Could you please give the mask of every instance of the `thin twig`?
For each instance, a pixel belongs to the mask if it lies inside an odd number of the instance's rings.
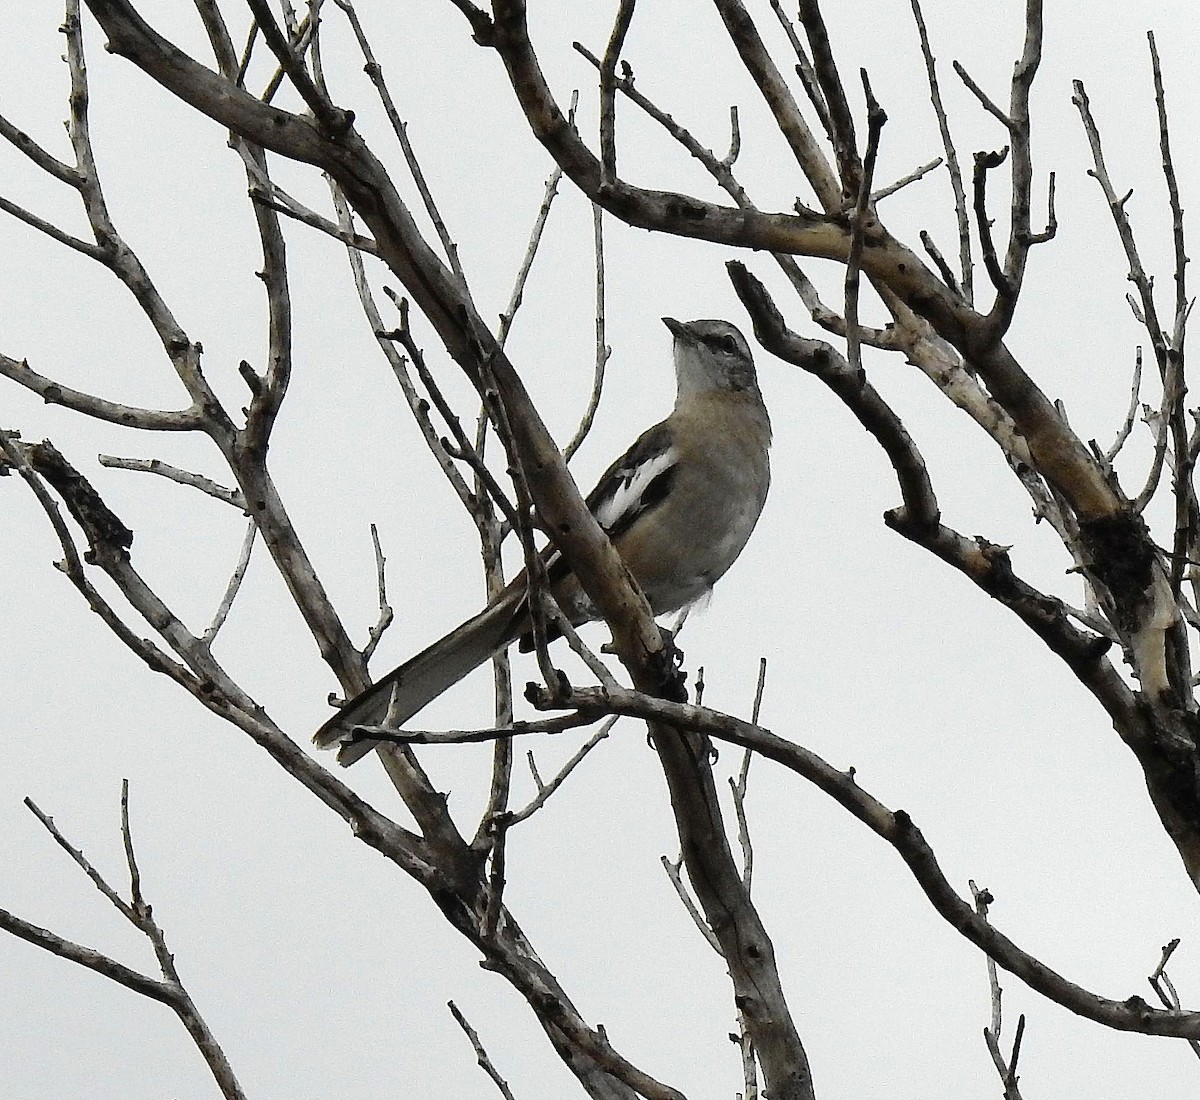
[[[0,210],[14,217],[46,236],[94,260],[104,262],[106,254],[103,248],[93,243],[86,242],[61,229],[37,215],[0,195]]]
[[[1008,115],[995,104],[970,76],[966,70],[956,59],[952,64],[955,71],[965,85],[978,100],[985,110],[992,115],[1007,129],[1011,129],[1013,124]]]
[[[1143,364],[1142,348],[1139,344],[1136,350],[1134,368],[1131,386],[1130,402],[1125,419],[1113,443],[1104,453],[1104,460],[1110,466],[1117,456],[1131,433],[1140,404],[1140,395]]]
[[[135,855],[129,816],[129,781],[125,777],[122,781],[121,798],[121,830],[127,865],[130,875],[130,896],[132,905],[136,911],[145,907],[141,889],[141,878]]]
[[[817,0],[800,0],[798,14],[809,41],[814,75],[828,109],[829,134],[836,156],[844,196],[852,202],[862,188],[861,174],[863,167],[858,155],[853,117],[842,81],[839,67],[833,53],[832,44]]]
[[[445,730],[437,731],[390,727],[386,722],[378,726],[364,725],[355,727],[356,735],[365,739],[378,740],[400,745],[418,744],[445,745],[483,743],[530,734],[554,734],[594,724],[605,712],[601,709],[579,709],[556,717],[536,720],[515,720],[509,724],[478,729]]]
[[[738,837],[743,856],[742,877],[747,894],[751,891],[754,856],[745,805],[748,786],[748,776],[753,752],[748,749],[744,752],[739,773],[736,780],[731,777],[729,781],[731,786],[738,828]],[[757,725],[765,686],[767,663],[763,656],[759,663],[759,670],[751,718],[752,724]]]
[[[966,196],[961,168],[942,99],[936,65],[919,0],[912,0],[912,8],[920,40],[932,105],[937,119],[954,200],[959,243],[960,273],[957,280],[947,280],[948,285],[958,285],[960,294],[968,304],[973,304],[973,262],[971,252],[971,237]]]
[[[209,625],[201,637],[201,643],[210,647],[227,618],[247,571],[251,554],[258,532],[257,521],[250,518],[239,554],[238,560],[227,584],[226,589]]]
[[[205,494],[245,512],[247,508],[244,496],[240,490],[228,488],[202,475],[181,469],[157,459],[126,458],[101,454],[96,459],[104,467],[156,474],[179,484],[198,489]]]
[[[1157,494],[1166,460],[1169,442],[1169,434],[1163,412],[1143,405],[1143,420],[1150,429],[1154,445],[1154,449],[1150,465],[1143,488],[1134,499],[1133,508],[1137,514],[1141,514]]]
[[[351,0],[335,0],[336,5],[346,14],[365,62],[364,69],[377,91],[424,206],[444,251],[455,282],[464,294],[468,293],[466,277],[459,258],[457,246],[448,229],[426,180],[408,133],[408,126],[400,117],[384,77],[382,68],[378,63]]]
[[[515,315],[522,302],[525,287],[540,245],[551,207],[563,174],[561,167],[556,166],[547,179],[542,200],[537,213],[525,254],[516,277],[507,308],[501,313],[497,339],[498,344],[503,347],[511,330]]]
[[[682,879],[681,871],[683,864],[682,855],[674,862],[664,855],[659,860],[682,903],[699,931],[718,955],[722,953],[719,941],[705,920]]]
[[[600,136],[602,185],[617,180],[616,125],[615,98],[615,73],[621,50],[632,20],[636,0],[620,0],[609,40],[600,65]]]
[[[1186,279],[1186,267],[1189,261],[1186,251],[1183,211],[1170,143],[1168,119],[1161,68],[1154,32],[1148,30],[1147,35],[1151,59],[1163,170],[1172,218],[1172,235],[1174,258],[1175,305],[1176,329],[1173,335],[1172,343],[1182,356],[1184,346],[1183,327],[1192,304],[1188,297]]]
[[[886,113],[873,96],[867,71],[861,68],[860,73],[868,110],[868,135],[866,152],[862,162],[854,215],[852,239],[844,277],[845,297],[844,313],[847,330],[847,358],[854,377],[862,377],[861,346],[858,321],[860,276],[867,218],[870,207],[871,186],[882,130],[887,120]]]
[[[469,1023],[453,1001],[448,1001],[447,1005],[453,1017],[467,1036],[473,1047],[479,1065],[498,1088],[505,1100],[515,1100],[514,1095],[491,1061],[476,1031]]]
[[[353,230],[340,228],[337,224],[301,203],[272,181],[262,176],[249,191],[250,198],[258,204],[317,230],[362,252],[378,256],[378,247],[374,241]]]
[[[976,217],[977,229],[981,242],[983,261],[999,298],[1012,298],[1013,289],[999,262],[992,232],[992,221],[987,214],[986,195],[987,172],[1003,164],[1010,150],[1006,146],[998,151],[983,151],[975,153],[973,180],[973,203]]]
[[[593,204],[593,237],[596,280],[595,309],[595,356],[592,388],[588,403],[575,434],[564,449],[564,457],[569,462],[586,438],[592,427],[602,394],[607,364],[612,352],[606,341],[606,298],[602,207]]]
[[[59,160],[44,149],[3,115],[0,115],[0,136],[30,160],[40,169],[60,181],[75,189],[79,188],[81,180],[77,169]]]
[[[363,662],[369,661],[384,633],[394,620],[394,612],[388,601],[386,587],[386,560],[383,553],[377,525],[371,522],[370,530],[375,557],[377,590],[379,603],[379,617],[370,630],[368,643],[363,650]]]
[[[826,135],[832,139],[833,135],[833,127],[830,119],[828,105],[807,51],[796,32],[793,24],[784,11],[780,0],[770,0],[770,5],[781,25],[797,58],[796,72],[807,96],[817,114]]]
[[[1163,947],[1160,960],[1153,973],[1148,976],[1148,981],[1164,1006],[1169,1010],[1180,1011],[1182,1007],[1178,993],[1166,970],[1167,963],[1182,941],[1178,938],[1174,938]],[[1200,1041],[1189,1038],[1188,1042],[1195,1055],[1200,1058]]]
[[[929,232],[925,230],[920,230],[919,237],[926,252],[934,262],[942,279],[957,295],[964,296],[964,290],[960,285],[957,277],[940,251]]]
[[[549,782],[542,781],[534,764],[533,753],[529,751],[527,759],[538,790],[535,797],[521,809],[510,813],[510,823],[515,824],[525,820],[542,807],[590,752],[603,740],[607,737],[620,716],[609,716],[600,727],[572,756],[559,770]]]
[[[430,451],[481,533],[485,531],[487,521],[477,505],[478,500],[452,459],[474,453],[459,421],[425,365],[424,356],[408,324],[408,303],[385,285],[384,294],[397,306],[400,316],[400,326],[393,330],[385,330],[359,256],[349,249],[347,255],[364,311]],[[420,395],[409,374],[405,360],[393,346],[397,341],[408,352],[409,360],[443,421],[454,436],[457,445],[453,448],[438,434],[428,414],[428,402]],[[334,196],[340,218],[349,218],[349,208],[339,188]]]
[[[164,935],[142,893],[141,878],[135,855],[129,819],[128,780],[123,780],[121,797],[121,833],[131,887],[130,901],[126,901],[89,862],[80,849],[69,842],[50,817],[28,798],[23,801],[58,844],[81,869],[97,889],[151,943],[162,974],[162,980],[149,978],[96,951],[70,942],[0,910],[0,927],[52,953],[89,968],[132,990],[169,1006],[187,1030],[226,1100],[245,1100],[245,1096],[225,1055],[181,980]]]
[[[27,797],[22,801],[49,833],[54,840],[71,858],[104,897],[123,915],[133,923],[138,923],[134,909],[113,889],[88,860],[82,850],[72,845],[57,827],[53,819],[38,807],[31,798]]]
[[[889,196],[894,194],[910,184],[919,180],[927,174],[943,164],[943,158],[939,157],[920,166],[891,184],[872,193],[869,200],[872,205]]]
[[[1147,328],[1162,378],[1166,377],[1168,367],[1166,357],[1167,339],[1159,320],[1153,296],[1153,282],[1143,266],[1126,209],[1132,190],[1120,198],[1116,193],[1105,160],[1098,126],[1091,111],[1090,102],[1082,81],[1075,80],[1073,84],[1073,101],[1078,110],[1093,157],[1093,168],[1087,173],[1096,179],[1104,194],[1129,266],[1128,280],[1133,283],[1138,292],[1139,320]]]

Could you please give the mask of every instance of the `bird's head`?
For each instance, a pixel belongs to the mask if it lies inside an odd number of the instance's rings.
[[[664,316],[663,321],[674,336],[674,357],[679,395],[709,389],[757,392],[756,374],[749,345],[737,327],[725,320],[705,319],[683,322]]]

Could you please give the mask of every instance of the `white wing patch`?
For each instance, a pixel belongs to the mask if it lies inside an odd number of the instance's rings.
[[[636,515],[642,508],[642,498],[652,481],[676,463],[677,455],[674,448],[669,447],[664,451],[651,457],[632,468],[621,468],[606,494],[597,502],[594,513],[601,527],[606,531],[614,530],[629,514]]]

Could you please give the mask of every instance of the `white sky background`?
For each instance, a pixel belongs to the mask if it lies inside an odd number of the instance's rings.
[[[127,776],[144,886],[193,995],[252,1097],[495,1096],[444,1004],[460,1004],[520,1100],[548,1100],[578,1091],[517,995],[477,962],[420,889],[371,852],[249,742],[127,654],[50,565],[61,554],[22,484],[1,482],[0,652],[9,754],[0,783],[0,906],[151,973],[152,953],[58,850],[20,801],[31,795],[115,882],[123,882],[117,796]],[[915,817],[960,892],[970,877],[996,894],[995,924],[1063,975],[1109,997],[1145,996],[1162,943],[1183,936],[1171,970],[1187,1005],[1200,1003],[1195,894],[1149,803],[1138,767],[1084,691],[1014,618],[881,523],[899,496],[882,453],[812,378],[759,353],[760,376],[776,429],[773,495],[749,549],[681,639],[691,669],[706,667],[706,703],[748,715],[759,654],[771,662],[762,723],[856,772],[868,791]],[[751,774],[755,887],[823,1100],[999,1096],[981,1035],[989,1010],[983,958],[935,915],[892,850],[799,778],[759,761]],[[664,786],[642,729],[630,722],[611,737],[542,812],[510,835],[508,904],[578,1005],[634,1062],[693,1097],[731,1097],[740,1084],[724,970],[675,901],[657,860],[676,851]],[[1108,445],[1124,414],[1138,330],[1124,305],[1124,265],[1088,161],[1069,81],[1084,78],[1149,268],[1169,301],[1169,240],[1144,30],[1158,31],[1185,207],[1199,192],[1193,60],[1199,20],[1189,3],[1047,5],[1045,58],[1034,100],[1038,193],[1057,170],[1059,237],[1035,251],[1011,346],[1086,437]],[[302,226],[287,226],[297,324],[295,376],[271,448],[271,470],[353,636],[363,640],[376,612],[369,522],[380,524],[398,618],[375,661],[381,673],[480,606],[473,532],[421,444],[353,300],[341,247]],[[149,268],[233,410],[245,402],[236,363],[262,364],[264,304],[241,167],[217,127],[195,117],[103,47],[88,19],[93,135],[115,222]],[[451,5],[364,3],[361,10],[485,315],[504,309],[551,164],[519,118],[497,57],[477,47]],[[0,938],[0,1092],[8,1098],[217,1096],[184,1031],[166,1009],[13,939]],[[0,349],[67,383],[133,404],[178,408],[184,395],[132,303],[96,266],[4,218]],[[56,441],[135,531],[134,563],[197,632],[217,605],[244,531],[236,513],[164,480],[96,467],[96,453],[159,457],[228,481],[201,439],[136,436],[75,418],[5,384],[0,425]],[[731,251],[630,230],[606,218],[610,365],[606,403],[575,467],[585,489],[612,456],[670,408],[669,336],[657,318],[723,316],[749,328],[721,267]],[[643,91],[723,153],[731,102],[742,108],[741,180],[764,208],[786,209],[805,192],[707,4],[642,5],[625,50]],[[914,431],[952,527],[1009,545],[1023,575],[1078,602],[1063,552],[1030,522],[1030,505],[988,442],[900,359],[869,358],[868,369]],[[592,284],[589,207],[564,183],[508,349],[560,440],[570,437],[592,381]],[[1028,1096],[1194,1095],[1200,1066],[1183,1042],[1116,1034],[1077,1019],[1006,979],[1006,1030],[1028,1014],[1021,1069]],[[260,547],[217,655],[284,728],[305,743],[335,686]],[[907,0],[826,10],[847,82],[863,64],[888,114],[877,178],[885,183],[940,154]],[[962,161],[1006,138],[949,73],[955,57],[1002,103],[1021,35],[1021,4],[926,3]],[[0,110],[51,150],[67,157],[60,12],[6,19]],[[581,126],[594,135],[595,79],[570,40],[602,52],[611,12],[565,3],[532,6],[530,21],[561,103],[582,88]],[[618,107],[621,173],[641,185],[714,194],[702,172],[627,105]],[[335,95],[403,177],[333,5],[324,44]],[[939,172],[883,204],[883,220],[907,241],[926,227],[954,254],[948,184]],[[72,196],[4,149],[0,192],[77,232],[86,230]],[[455,747],[422,754],[465,824],[486,794],[487,751]],[[421,716],[428,727],[487,723],[487,675],[480,675]],[[206,58],[189,4],[146,3],[151,22]],[[803,333],[814,331],[764,256],[742,255]],[[357,789],[398,814],[390,787],[372,760],[349,773]],[[280,168],[278,178],[319,204],[324,186],[311,170]],[[579,739],[533,746],[546,776]],[[429,337],[429,358],[452,393],[466,390]],[[841,268],[805,264],[836,304]],[[1129,447],[1126,488],[1140,488],[1145,444]],[[740,755],[726,747],[718,770],[731,773]]]

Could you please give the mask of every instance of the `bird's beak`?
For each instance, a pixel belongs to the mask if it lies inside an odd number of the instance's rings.
[[[687,325],[671,317],[662,317],[661,319],[676,338],[686,338],[690,335],[690,331]]]

